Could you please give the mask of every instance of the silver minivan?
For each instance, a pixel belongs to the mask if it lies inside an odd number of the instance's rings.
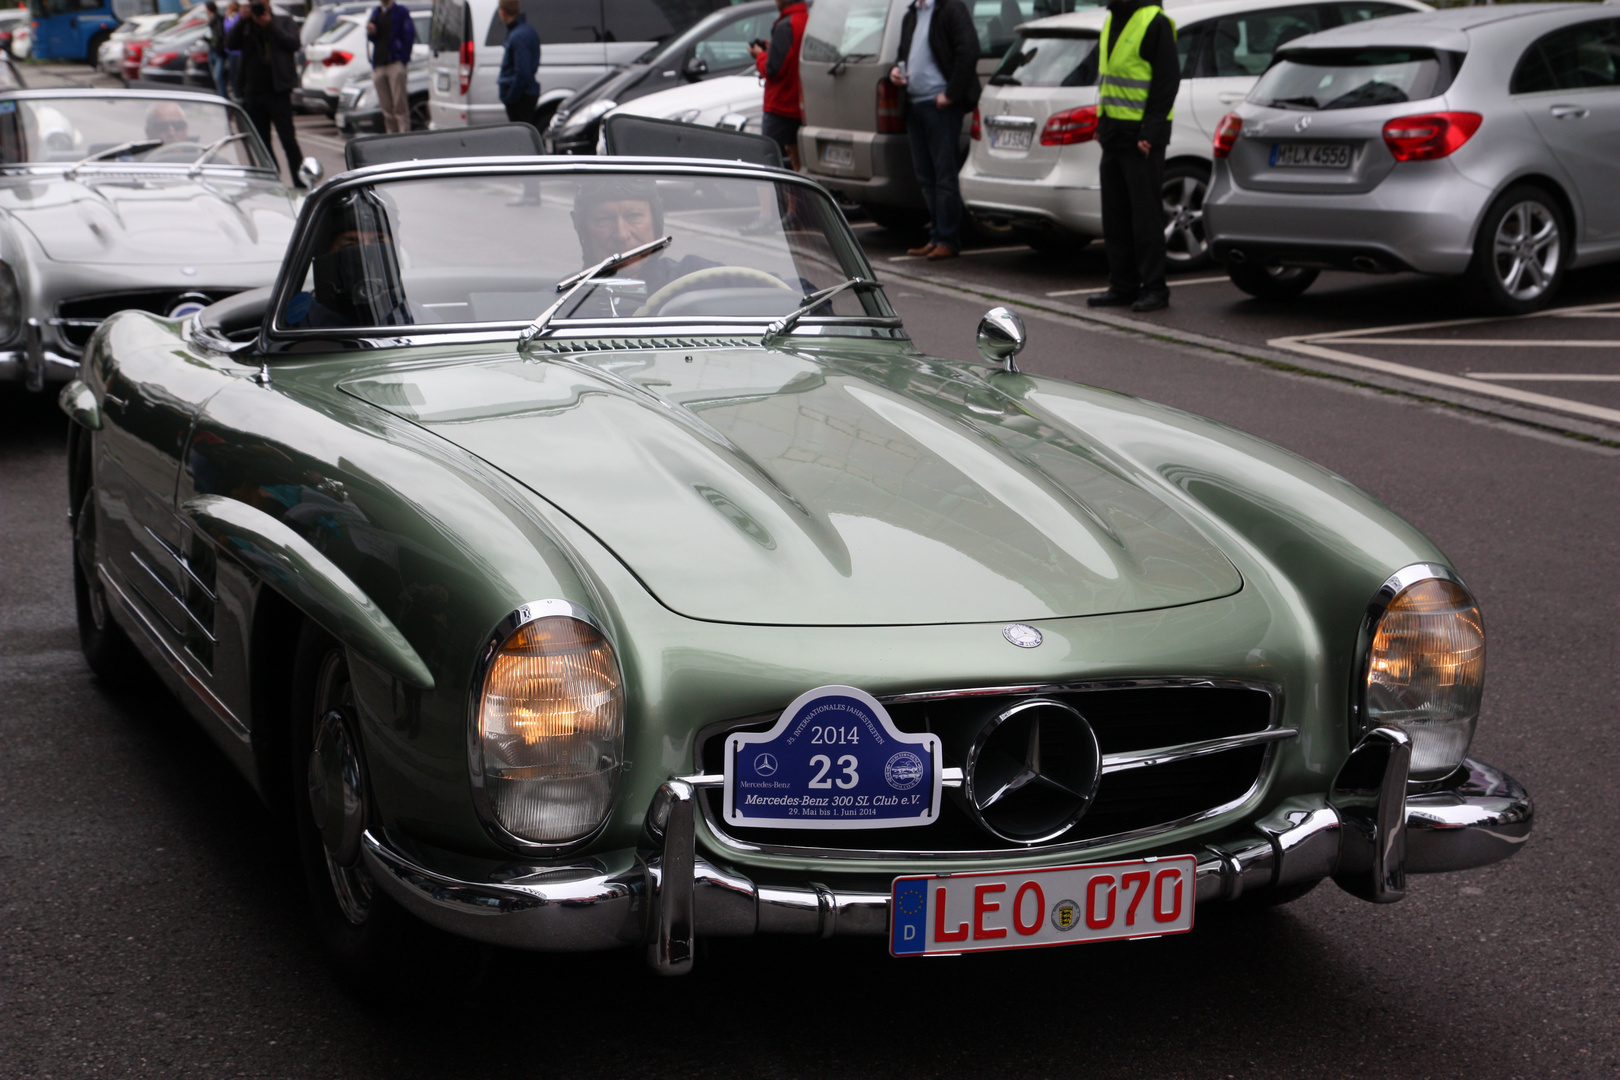
[[[728,5],[728,0],[522,0],[522,11],[541,38],[541,64],[537,77],[542,92],[533,122],[543,130],[559,104],[580,89],[688,29],[705,16]],[[497,0],[434,0],[429,46],[429,106],[434,129],[506,122],[506,114],[497,94],[497,78],[504,52],[506,25],[497,15]]]
[[[829,189],[862,206],[874,222],[886,227],[909,228],[921,221],[924,206],[911,158],[900,90],[886,78],[897,58],[903,18],[911,0],[817,0],[811,9],[801,50],[800,70],[805,117],[798,139],[803,168]],[[1016,26],[1031,19],[1096,5],[1092,0],[968,0],[981,47],[980,78],[987,79],[1015,38]],[[963,146],[965,151],[968,132],[964,123]]]

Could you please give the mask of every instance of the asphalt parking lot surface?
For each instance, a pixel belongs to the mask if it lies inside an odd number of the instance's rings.
[[[105,687],[90,674],[76,647],[65,513],[65,421],[48,396],[0,392],[0,1076],[437,1077],[445,1076],[890,1078],[1187,1077],[1612,1078],[1620,1074],[1620,867],[1612,853],[1620,812],[1613,790],[1620,639],[1620,506],[1613,497],[1620,450],[1558,432],[1607,422],[1555,408],[1474,395],[1369,368],[1358,386],[1349,363],[1287,351],[1273,342],[1376,329],[1322,347],[1451,375],[1620,373],[1614,346],[1549,344],[1611,338],[1620,272],[1575,274],[1564,303],[1594,313],[1413,328],[1464,317],[1442,285],[1328,275],[1300,301],[1274,313],[1220,281],[1179,285],[1167,316],[1100,322],[1058,291],[1102,287],[1100,250],[1061,259],[994,249],[941,265],[893,260],[901,239],[860,230],[914,339],[930,353],[971,358],[976,319],[997,298],[1028,298],[1025,369],[1164,401],[1276,441],[1363,486],[1436,539],[1478,594],[1491,631],[1489,688],[1473,755],[1517,775],[1537,798],[1537,831],[1515,859],[1469,873],[1415,879],[1403,903],[1373,907],[1328,886],[1269,913],[1202,907],[1192,934],[1153,941],[906,962],[888,958],[880,939],[716,941],[687,979],[659,980],[633,952],[561,957],[498,952],[476,982],[427,963],[385,1003],[353,998],[336,985],[320,958],[283,831],[170,696],[153,686]],[[1548,396],[1620,409],[1604,382],[1557,383]],[[303,118],[311,153],[337,158],[319,121]]]

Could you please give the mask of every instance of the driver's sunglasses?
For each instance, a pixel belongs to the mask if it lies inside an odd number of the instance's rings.
[[[149,133],[154,135],[164,132],[184,132],[187,127],[187,122],[183,120],[157,120],[149,124]]]

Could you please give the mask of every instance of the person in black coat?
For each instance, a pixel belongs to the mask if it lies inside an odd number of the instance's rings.
[[[227,48],[241,50],[242,55],[237,87],[246,110],[268,151],[271,147],[272,124],[279,137],[294,186],[303,187],[297,172],[302,156],[294,126],[290,94],[299,84],[295,58],[301,44],[296,24],[290,17],[273,14],[264,0],[252,0],[247,17],[239,20],[227,36]]]
[[[914,0],[904,16],[897,64],[890,74],[891,81],[905,88],[907,103],[907,126],[914,164],[931,219],[929,242],[907,253],[936,260],[956,257],[960,249],[960,229],[963,211],[958,182],[961,131],[964,115],[976,106],[981,91],[976,69],[981,52],[970,12],[962,0]]]

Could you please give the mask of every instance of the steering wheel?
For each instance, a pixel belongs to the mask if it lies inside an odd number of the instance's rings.
[[[740,278],[792,292],[794,288],[768,272],[745,266],[724,265],[702,269],[675,279],[656,291],[633,313],[633,318],[655,313],[671,300],[683,293],[704,287],[719,280]]]
[[[163,145],[149,150],[143,160],[149,162],[181,161],[190,164],[204,149],[203,144],[188,141]]]

